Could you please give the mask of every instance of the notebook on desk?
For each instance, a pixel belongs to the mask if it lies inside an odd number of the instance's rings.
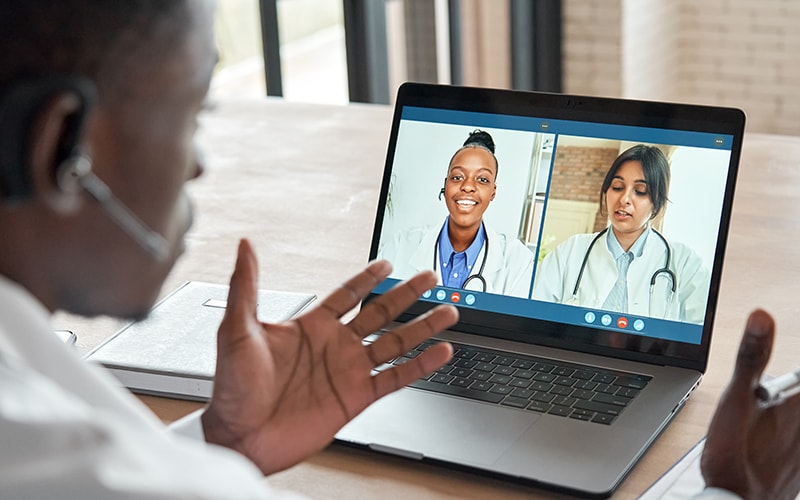
[[[440,282],[399,319],[406,322],[439,303],[455,304],[460,310],[459,325],[433,339],[452,341],[457,349],[450,365],[369,407],[336,435],[338,442],[431,463],[441,464],[580,495],[602,497],[610,495],[682,406],[705,372],[716,308],[744,126],[744,114],[737,109],[406,83],[398,92],[370,255],[392,259],[396,271],[369,296],[371,300],[420,269],[436,269]],[[616,296],[608,291],[623,274],[616,265],[612,235],[620,246],[626,231],[658,196],[666,200],[658,217],[646,220],[646,236],[628,249],[634,256]],[[479,155],[453,155],[476,129],[488,133],[494,144],[495,165],[478,162]],[[610,166],[632,148],[651,155],[625,170],[628,159],[606,180]],[[483,222],[467,251],[456,237],[477,218]],[[604,180],[608,181],[606,192],[630,198],[601,210],[599,204]],[[668,190],[648,163],[663,157],[667,160]],[[417,355],[423,346],[392,362],[398,364]],[[453,269],[461,257],[464,269]]]
[[[206,401],[211,398],[216,361],[216,347],[217,331],[224,315],[229,286],[190,280],[157,303],[144,320],[130,323],[110,337],[86,356],[89,361],[102,364],[126,387],[136,393],[199,401]],[[307,307],[316,297],[312,294],[266,290],[258,290],[258,319],[267,322],[278,322],[291,318]]]

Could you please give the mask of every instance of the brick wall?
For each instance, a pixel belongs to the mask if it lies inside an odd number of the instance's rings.
[[[685,28],[680,44],[682,71],[680,94],[686,101],[715,103],[743,108],[748,116],[747,131],[775,133],[800,134],[800,35],[800,3],[795,0],[773,0],[758,2],[735,0],[707,0],[703,2],[684,1],[683,17]]]
[[[560,146],[556,148],[551,185],[550,197],[557,199],[598,203],[598,213],[594,230],[598,230],[606,226],[606,217],[599,214],[599,193],[602,182],[608,169],[619,154],[619,148],[599,148],[568,146]]]
[[[622,12],[620,0],[564,0],[562,4],[562,25],[563,83],[565,92],[594,95],[622,96],[622,53],[621,20]]]
[[[564,91],[571,93],[618,96],[732,106],[744,109],[748,116],[748,131],[800,135],[800,2],[793,0],[773,0],[758,2],[748,0],[564,0]]]

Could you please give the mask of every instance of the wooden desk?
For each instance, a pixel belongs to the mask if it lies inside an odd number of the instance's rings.
[[[245,235],[253,241],[261,263],[261,287],[292,291],[311,291],[321,296],[366,264],[391,117],[389,107],[361,105],[341,107],[287,103],[279,100],[224,102],[202,118],[198,143],[206,152],[208,172],[190,187],[196,203],[198,221],[188,239],[188,250],[164,285],[164,294],[189,279],[226,283],[232,268],[237,239]],[[800,294],[800,267],[796,248],[800,240],[800,138],[749,135],[745,141],[709,368],[704,381],[671,426],[662,435],[623,484],[614,498],[636,498],[703,436],[719,395],[728,379],[747,312],[759,305],[769,309],[777,319],[779,334],[769,372],[775,374],[797,367],[800,335],[792,326],[800,312],[796,299]],[[274,485],[300,491],[317,498],[509,498],[554,497],[549,493],[482,477],[335,446],[270,479]],[[121,322],[101,318],[90,323],[62,315],[57,317],[57,326],[76,329],[80,349],[87,351],[121,326]],[[199,405],[157,398],[143,398],[165,421],[174,419]]]

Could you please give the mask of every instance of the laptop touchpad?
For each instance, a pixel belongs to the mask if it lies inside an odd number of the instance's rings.
[[[367,409],[337,434],[337,439],[367,445],[378,451],[388,452],[412,458],[432,458],[485,465],[491,465],[516,441],[519,436],[540,417],[536,413],[488,405],[411,389],[405,389],[389,395]]]

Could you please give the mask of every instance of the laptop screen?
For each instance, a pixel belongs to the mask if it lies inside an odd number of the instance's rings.
[[[503,91],[406,84],[399,93],[370,257],[387,258],[395,265],[393,275],[373,291],[378,295],[422,269],[435,269],[440,285],[426,292],[412,314],[438,303],[455,304],[461,311],[460,327],[473,333],[597,352],[616,351],[640,359],[662,362],[664,356],[704,366],[718,290],[743,124],[741,112],[691,106]]]

